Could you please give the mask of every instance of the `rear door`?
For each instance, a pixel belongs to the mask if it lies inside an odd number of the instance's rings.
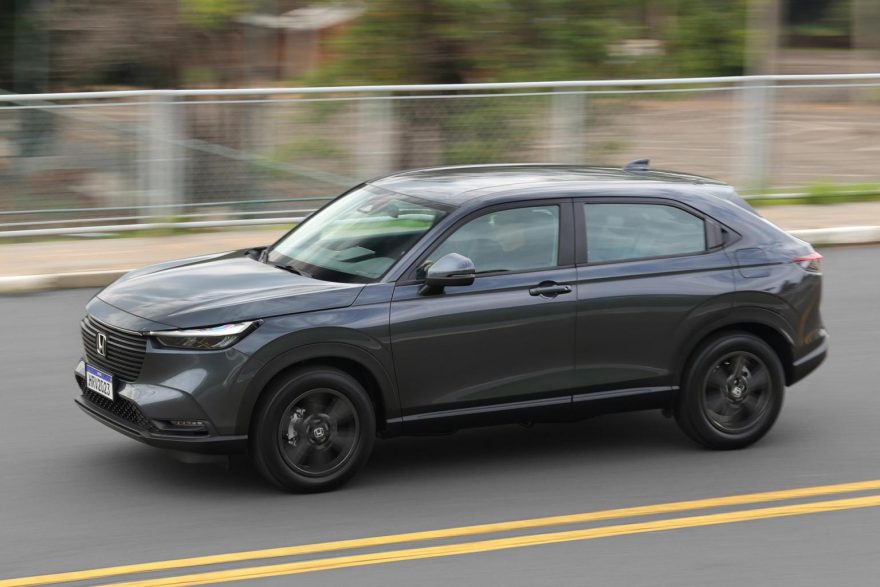
[[[672,392],[682,349],[702,326],[724,315],[732,306],[734,286],[731,264],[723,248],[720,225],[696,210],[672,200],[611,197],[575,200],[575,218],[577,226],[577,277],[576,380],[575,405],[597,399],[596,393],[628,389],[634,395],[668,395]]]

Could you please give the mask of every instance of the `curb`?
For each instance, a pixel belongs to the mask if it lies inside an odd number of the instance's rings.
[[[862,244],[880,243],[880,226],[847,226],[845,227],[838,227],[815,229],[796,230],[788,231],[789,234],[815,245],[829,245]]]
[[[64,289],[104,287],[131,270],[124,270],[108,270],[38,275],[0,276],[0,294],[15,294]],[[823,246],[832,245],[865,244],[880,243],[880,226],[847,226],[828,228],[793,230],[788,233],[813,245]]]
[[[30,293],[34,292],[64,289],[103,287],[111,283],[126,273],[131,270],[108,270],[66,273],[39,275],[5,276],[0,276],[0,294]]]

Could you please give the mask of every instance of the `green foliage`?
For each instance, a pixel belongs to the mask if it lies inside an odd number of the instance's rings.
[[[675,16],[666,37],[668,45],[667,62],[677,64],[675,74],[688,76],[739,75],[743,73],[744,65],[747,0],[671,0]]]
[[[314,79],[318,83],[457,83],[490,79],[534,79],[598,77],[609,72],[607,49],[610,43],[623,37],[627,29],[619,17],[617,3],[604,0],[437,0],[374,0],[368,4],[366,12],[337,43],[338,59]]]
[[[577,79],[600,78],[628,73],[628,65],[611,60],[608,47],[634,31],[622,16],[628,11],[613,0],[392,0],[373,0],[366,5],[366,12],[334,43],[335,60],[305,81],[319,85],[424,83],[429,84],[453,84],[466,82]],[[510,159],[509,136],[518,136],[525,140],[535,132],[533,112],[491,100],[473,104],[466,100],[399,106],[400,134],[413,140],[428,137],[440,143],[439,156],[443,163],[500,162]],[[423,162],[406,160],[398,162],[402,167]]]
[[[466,108],[451,111],[441,118],[441,127],[445,138],[443,154],[443,164],[463,164],[477,162],[513,162],[518,156],[510,150],[510,136],[529,136],[531,130],[528,126],[530,112],[505,101],[483,100],[470,103]]]
[[[806,189],[807,199],[814,204],[831,204],[835,203],[843,196],[839,195],[840,188],[832,184],[817,184],[810,186]],[[865,194],[854,194],[861,196]]]
[[[803,191],[803,195],[791,198],[771,198],[753,197],[748,200],[752,205],[761,206],[791,205],[795,204],[812,205],[824,205],[857,202],[880,201],[880,184],[869,183],[859,184],[848,184],[818,183],[806,187]]]
[[[195,28],[206,30],[214,30],[226,27],[236,17],[245,13],[248,7],[246,0],[181,0],[180,5],[182,17],[185,22]]]

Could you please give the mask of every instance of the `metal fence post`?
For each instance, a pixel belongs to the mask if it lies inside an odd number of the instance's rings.
[[[357,102],[356,154],[359,179],[366,179],[393,172],[395,151],[394,136],[394,119],[393,98],[387,94],[362,99]]]
[[[741,140],[741,176],[743,185],[752,190],[759,190],[767,187],[772,179],[772,123],[771,119],[774,84],[769,79],[753,78],[744,80],[741,85],[743,128]]]
[[[581,92],[561,89],[557,88],[552,95],[551,145],[552,161],[558,163],[565,163],[576,164],[585,162],[585,105],[586,101],[585,94]]]
[[[172,216],[178,213],[183,202],[183,168],[181,143],[183,118],[180,105],[171,96],[152,96],[149,102],[146,120],[147,127],[141,131],[141,145],[143,152],[140,162],[142,198],[142,205],[170,205],[162,210],[162,214]]]

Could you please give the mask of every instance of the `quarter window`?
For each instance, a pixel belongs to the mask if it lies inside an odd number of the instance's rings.
[[[418,272],[421,279],[428,264],[450,253],[458,253],[471,259],[478,273],[526,271],[557,266],[559,245],[559,206],[528,207],[502,210],[485,214],[461,226],[436,249]]]
[[[705,224],[702,219],[677,207],[658,204],[614,203],[584,204],[588,262],[605,262],[697,253],[706,250]]]

